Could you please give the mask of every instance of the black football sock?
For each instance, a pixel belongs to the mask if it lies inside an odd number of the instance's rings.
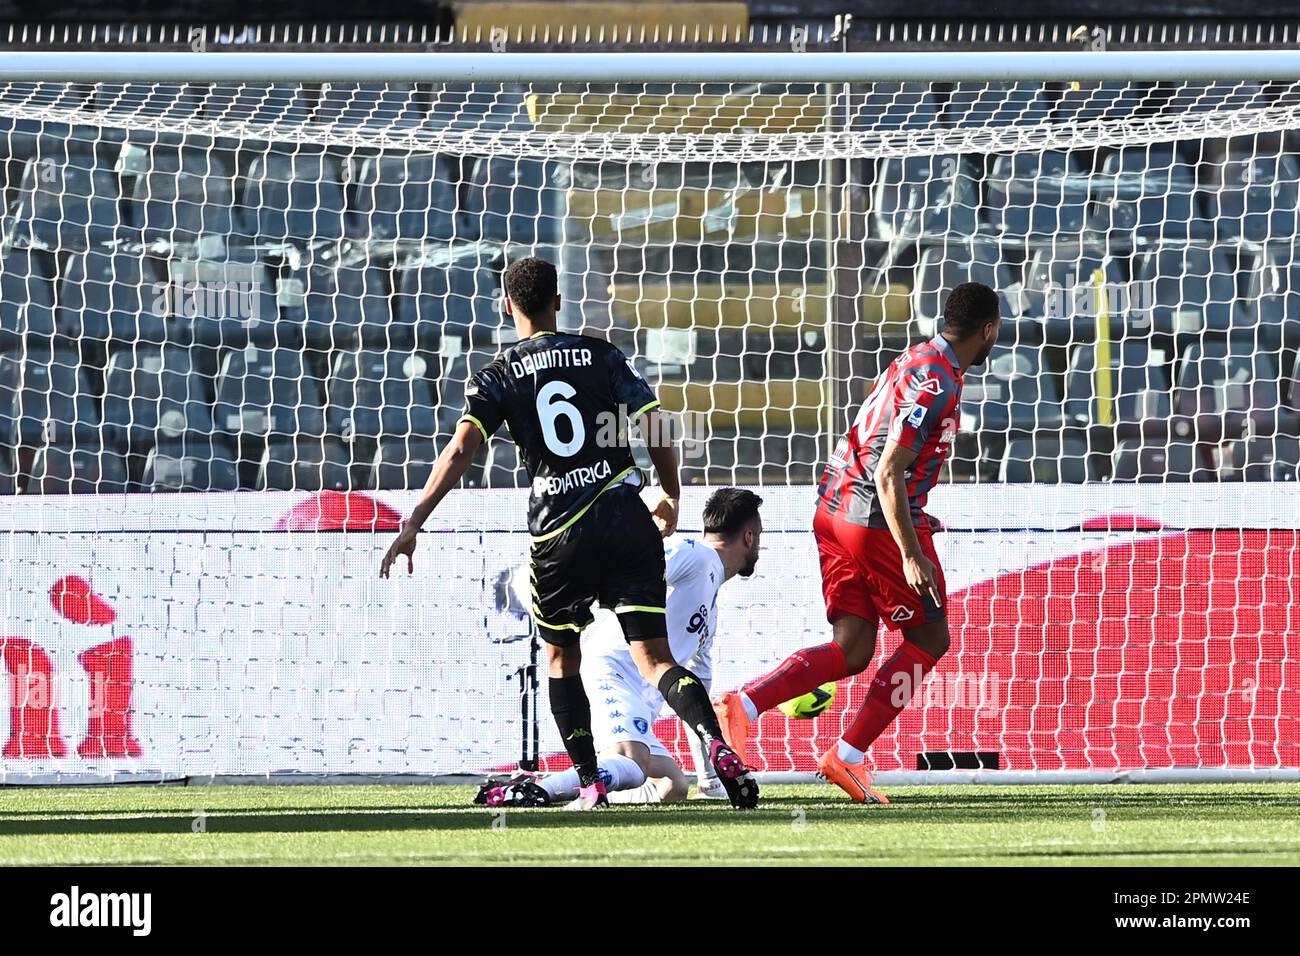
[[[597,760],[591,728],[591,712],[589,700],[580,676],[575,675],[561,678],[550,678],[548,686],[550,707],[567,752],[578,774],[581,786],[588,786],[597,779]]]
[[[722,739],[722,733],[712,703],[702,682],[688,669],[678,665],[668,670],[659,681],[658,690],[669,705],[688,726],[696,730],[704,742],[706,750],[712,739]]]

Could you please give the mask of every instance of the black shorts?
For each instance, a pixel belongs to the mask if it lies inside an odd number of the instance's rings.
[[[531,544],[532,610],[544,641],[560,647],[577,643],[582,629],[592,622],[591,604],[597,601],[617,614],[628,641],[666,637],[665,557],[662,537],[635,487],[623,484],[606,491],[576,523],[552,538]]]

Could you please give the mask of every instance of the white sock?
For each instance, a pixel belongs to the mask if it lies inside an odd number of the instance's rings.
[[[662,796],[658,786],[655,782],[649,780],[637,787],[609,793],[608,798],[611,803],[622,804],[649,804],[662,802]]]
[[[609,778],[608,790],[612,792],[639,787],[646,780],[644,772],[633,759],[618,754],[598,757],[598,770]],[[539,785],[548,793],[553,800],[563,800],[575,798],[578,794],[580,783],[576,770],[571,769],[548,775],[538,780]]]
[[[840,760],[847,764],[862,764],[865,760],[865,753],[841,739],[838,744],[838,755]]]
[[[538,779],[538,783],[550,796],[553,801],[564,800],[569,800],[577,797],[580,785],[579,777],[577,771],[573,769],[569,769],[544,776]]]
[[[742,691],[740,695],[741,702],[748,717],[752,721],[757,720],[759,715],[757,708],[747,694]]]

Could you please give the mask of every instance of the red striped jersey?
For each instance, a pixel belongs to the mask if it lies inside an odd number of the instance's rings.
[[[875,471],[888,440],[893,440],[918,454],[904,476],[914,524],[925,525],[922,509],[956,437],[963,374],[952,347],[941,335],[908,349],[894,361],[876,383],[846,435],[839,441],[820,482],[818,507],[839,518],[868,527],[887,527],[876,491]]]

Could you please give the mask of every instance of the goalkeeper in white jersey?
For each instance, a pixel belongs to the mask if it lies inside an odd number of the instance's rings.
[[[592,731],[599,753],[598,770],[605,783],[610,803],[651,803],[686,799],[690,787],[684,772],[652,730],[655,720],[667,710],[662,694],[639,674],[614,613],[601,609],[583,636],[582,676],[591,698]],[[703,512],[703,536],[674,535],[666,540],[667,630],[674,659],[683,662],[707,686],[711,679],[713,642],[718,626],[717,594],[724,583],[737,574],[747,578],[754,572],[759,555],[761,531],[760,497],[747,489],[723,488],[711,494]],[[475,802],[488,802],[488,790],[500,788],[493,805],[542,806],[566,803],[578,796],[579,783],[575,770],[540,776],[525,772],[485,782]],[[687,729],[701,797],[727,797],[716,777],[697,736]]]

